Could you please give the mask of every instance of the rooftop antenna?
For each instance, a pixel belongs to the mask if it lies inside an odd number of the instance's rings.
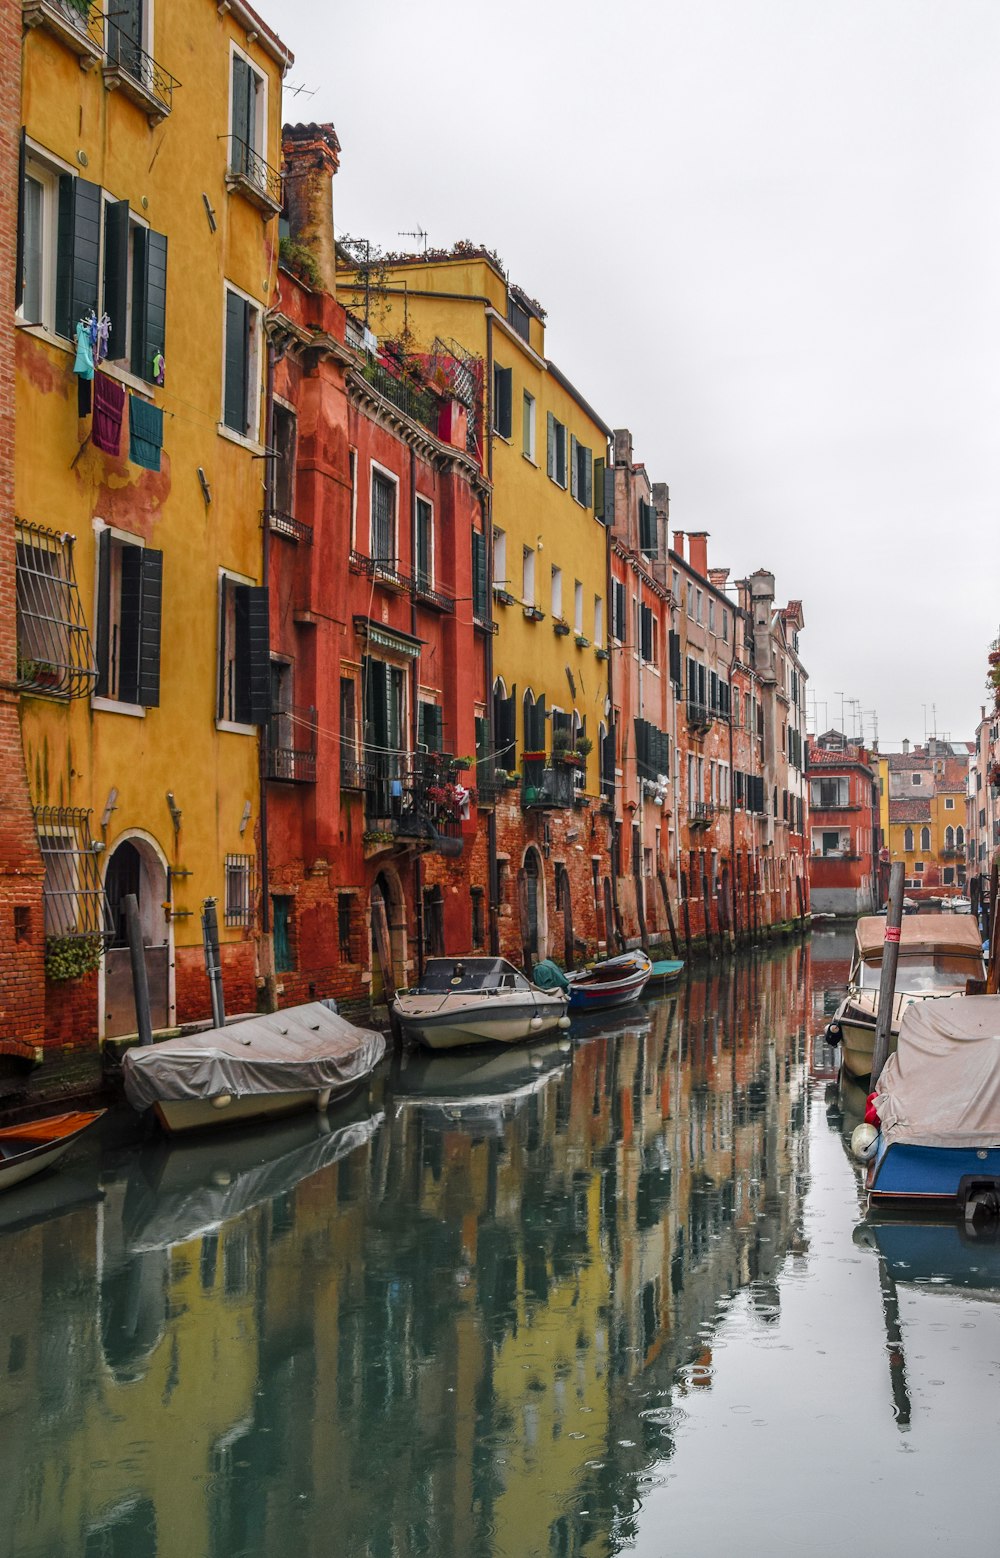
[[[422,243],[424,256],[426,257],[428,236],[427,231],[418,225],[417,229],[410,231],[398,231],[396,236],[407,237],[418,240],[418,242]]]
[[[308,89],[304,83],[296,85],[287,85],[283,87],[283,91],[293,96],[304,95],[311,97],[315,94],[316,89]]]

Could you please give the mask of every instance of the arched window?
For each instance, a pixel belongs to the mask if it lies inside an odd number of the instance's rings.
[[[955,848],[955,832],[953,827],[949,825],[945,831],[945,848],[949,850]]]
[[[925,826],[921,830],[921,850],[926,851],[930,850],[931,844],[930,828]]]
[[[497,769],[511,772],[515,766],[516,720],[515,701],[513,693],[508,696],[503,678],[497,678],[494,683],[493,692],[493,734],[495,754],[494,762]]]
[[[964,848],[965,844],[965,834],[964,827],[959,825],[956,830],[956,846],[959,848]]]
[[[913,843],[914,837],[912,828],[908,827],[904,831],[904,852],[909,853],[913,851]]]

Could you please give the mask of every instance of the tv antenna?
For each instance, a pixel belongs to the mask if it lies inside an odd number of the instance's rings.
[[[417,229],[410,231],[398,231],[396,236],[407,237],[417,240],[422,245],[424,254],[426,257],[427,250],[428,232],[418,225]]]
[[[308,89],[304,83],[294,85],[288,85],[283,87],[283,91],[294,97],[301,95],[311,97],[315,94],[316,89]]]

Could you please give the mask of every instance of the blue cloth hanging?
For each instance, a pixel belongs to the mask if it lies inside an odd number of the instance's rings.
[[[74,371],[81,378],[90,380],[94,378],[94,370],[93,347],[89,323],[81,319],[76,328],[76,341],[77,347]]]
[[[129,458],[131,462],[153,471],[160,472],[163,435],[163,412],[161,408],[145,401],[133,394],[129,398]]]

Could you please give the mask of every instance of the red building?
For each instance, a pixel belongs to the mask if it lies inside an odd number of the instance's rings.
[[[853,916],[870,913],[878,906],[879,818],[879,785],[876,767],[866,747],[848,741],[840,731],[831,730],[809,742],[808,751],[811,898],[814,912]]]
[[[428,954],[486,946],[486,830],[480,829],[472,769],[486,719],[487,656],[484,512],[487,490],[458,384],[470,383],[464,365],[443,357],[432,364],[379,349],[336,300],[331,188],[340,150],[332,125],[285,129],[286,207],[293,244],[307,241],[314,260],[298,278],[285,263],[268,327],[274,366],[267,537],[270,595],[272,712],[266,748],[267,792],[266,877],[279,996],[286,1005],[317,994],[380,1000],[384,985],[408,982]]]

